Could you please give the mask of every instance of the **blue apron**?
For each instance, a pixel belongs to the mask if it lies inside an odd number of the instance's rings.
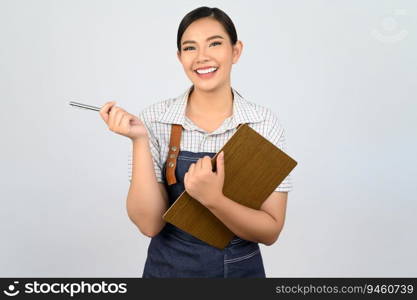
[[[173,225],[167,222],[163,229],[155,236],[151,240],[148,248],[147,257],[144,268],[142,278],[192,278],[203,277],[207,278],[216,277],[228,278],[237,277],[241,278],[246,277],[251,277],[266,278],[262,258],[258,243],[242,239],[236,236],[232,239],[226,248],[221,250],[202,241]],[[177,179],[177,183],[171,185],[165,184],[169,198],[169,206],[171,206],[178,197],[185,189],[183,181],[185,173],[189,170],[190,165],[206,155],[213,157],[216,153],[206,152],[201,152],[197,153],[193,152],[180,150],[177,159],[177,163],[175,173]],[[166,163],[165,161],[162,173],[166,183]]]

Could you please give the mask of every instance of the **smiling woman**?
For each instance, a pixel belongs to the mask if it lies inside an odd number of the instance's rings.
[[[242,51],[243,46],[242,42],[237,40],[237,34],[233,23],[225,13],[216,8],[202,8],[194,11],[184,17],[179,27],[177,37],[177,55],[188,77],[194,83],[194,90],[190,96],[190,102],[193,102],[193,98],[199,102],[194,108],[207,106],[210,102],[204,101],[208,94],[217,94],[215,106],[211,109],[213,116],[217,113],[222,112],[227,104],[231,107],[232,99],[230,90],[231,82],[231,69],[233,64],[237,62]],[[228,101],[224,101],[220,95],[227,95]]]
[[[151,238],[143,274],[144,278],[153,277],[266,277],[259,244],[272,245],[277,239],[284,224],[287,196],[292,187],[289,175],[264,202],[259,211],[242,205],[223,195],[224,171],[225,166],[221,154],[217,158],[217,171],[212,170],[210,160],[236,131],[238,126],[245,123],[283,150],[285,143],[284,130],[275,114],[266,108],[246,100],[231,85],[231,72],[233,64],[238,63],[244,44],[238,40],[234,24],[225,12],[217,8],[201,7],[188,13],[180,23],[177,35],[177,57],[192,85],[186,92],[179,96],[156,103],[144,109],[139,116],[147,132],[146,138],[133,139],[133,173],[127,203],[128,215],[141,231]],[[165,223],[162,216],[184,190],[208,209],[236,235],[226,248],[219,249],[209,245],[169,223]],[[123,128],[122,132],[130,132],[129,128]]]

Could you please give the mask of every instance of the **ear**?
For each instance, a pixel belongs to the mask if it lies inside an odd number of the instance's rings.
[[[180,63],[181,63],[181,52],[177,50],[177,57]]]
[[[233,64],[237,63],[237,62],[239,59],[243,49],[243,44],[239,39],[233,47]]]

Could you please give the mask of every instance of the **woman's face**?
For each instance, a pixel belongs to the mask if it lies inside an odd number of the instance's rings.
[[[232,45],[229,36],[221,24],[217,20],[207,17],[195,21],[187,27],[181,39],[181,52],[177,51],[177,55],[187,75],[196,88],[209,92],[230,84],[230,76],[232,64],[236,63],[240,56],[243,46],[240,40],[234,45]],[[198,74],[198,69],[202,72],[212,71],[205,74]],[[216,68],[215,72],[212,68]]]

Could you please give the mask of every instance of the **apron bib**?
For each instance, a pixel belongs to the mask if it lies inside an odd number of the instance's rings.
[[[147,253],[147,257],[144,268],[142,278],[190,278],[203,277],[207,278],[216,277],[228,278],[237,277],[252,277],[265,278],[263,262],[258,243],[242,239],[236,236],[231,240],[228,246],[222,250],[212,246],[198,239],[177,227],[167,222],[163,229],[155,236],[151,238]],[[208,152],[200,152],[180,151],[179,146],[180,134],[178,125],[172,124],[170,152],[174,149],[175,155],[169,152],[169,158],[163,165],[163,174],[169,199],[170,207],[184,190],[184,176],[192,163],[207,155],[212,158],[216,153]],[[173,148],[173,142],[178,146]]]

